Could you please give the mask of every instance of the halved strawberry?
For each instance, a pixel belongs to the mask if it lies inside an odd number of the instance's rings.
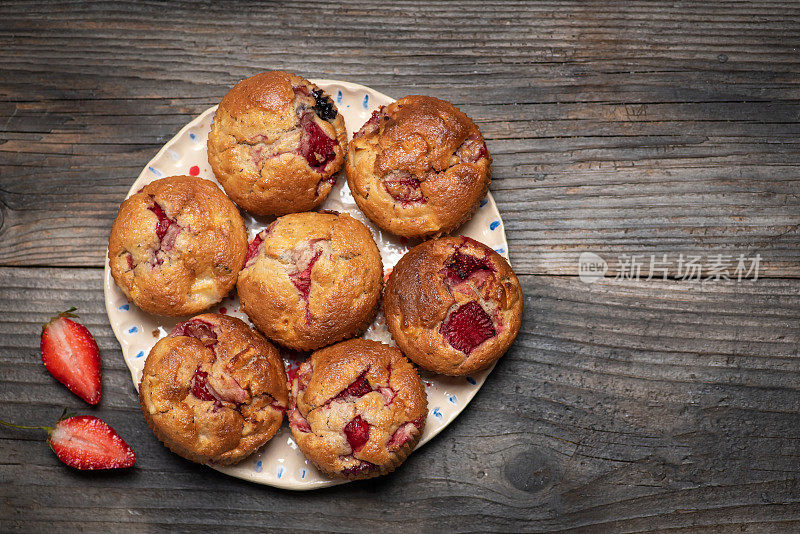
[[[89,403],[94,405],[100,402],[102,396],[100,358],[98,346],[91,334],[84,326],[72,320],[75,307],[67,311],[60,313],[49,321],[43,328],[40,348],[43,363],[52,376],[62,383],[71,391]]]
[[[62,462],[76,469],[89,470],[126,468],[132,466],[135,462],[136,457],[134,452],[131,448],[112,428],[99,418],[92,416],[75,416],[59,420],[54,427],[37,426],[22,426],[0,421],[3,425],[25,429],[39,429],[46,430],[50,436],[47,442]]]

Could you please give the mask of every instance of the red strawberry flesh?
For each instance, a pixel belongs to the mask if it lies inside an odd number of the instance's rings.
[[[155,231],[159,241],[163,239],[169,227],[173,222],[166,214],[158,203],[154,202],[153,206],[147,208],[157,216],[158,220]]]
[[[181,226],[167,215],[159,203],[155,201],[152,195],[153,205],[147,208],[157,216],[158,220],[156,224],[155,232],[159,242],[158,250],[153,251],[155,265],[161,265],[164,261],[164,256],[157,253],[161,251],[167,252],[173,249],[178,236],[182,230]]]
[[[303,271],[290,275],[290,278],[292,282],[304,298],[307,299],[310,291],[311,279],[311,272],[314,265],[322,254],[322,250],[317,250],[309,262],[307,266]]]
[[[181,336],[193,337],[199,340],[206,346],[216,344],[217,340],[217,334],[215,333],[211,324],[198,319],[192,319],[176,325],[170,334],[170,337]]]
[[[260,247],[264,239],[261,233],[254,237],[252,241],[249,243],[245,262],[246,265],[257,255]]]
[[[469,254],[463,254],[460,250],[456,250],[446,263],[446,272],[448,277],[460,281],[464,280],[477,271],[494,271],[485,258],[478,258]]]
[[[342,474],[346,476],[357,475],[362,473],[366,471],[369,471],[377,469],[377,465],[371,463],[366,461],[361,460],[357,466],[346,468],[342,470]]]
[[[91,334],[84,326],[66,317],[60,316],[47,323],[43,330],[40,349],[43,363],[52,376],[81,398],[93,405],[100,402],[102,395],[100,355],[98,346]]]
[[[392,198],[404,205],[416,202],[425,203],[426,201],[421,189],[421,182],[416,178],[407,174],[392,178],[384,179],[384,186],[386,190]]]
[[[337,140],[330,137],[324,131],[313,119],[311,114],[306,114],[301,121],[302,135],[300,143],[299,152],[313,169],[320,171],[326,167],[328,163],[336,157],[336,153],[334,147],[338,145]]]
[[[492,320],[477,301],[472,301],[462,305],[451,313],[447,320],[440,326],[440,332],[452,347],[468,355],[477,347],[487,340],[495,336],[496,332]]]
[[[294,399],[293,398],[287,411],[288,418],[290,427],[294,428],[301,432],[311,432],[311,428],[307,420],[302,415],[296,407]]]
[[[373,111],[373,112],[370,118],[361,128],[359,131],[354,134],[353,138],[355,139],[363,136],[372,134],[378,131],[381,117],[383,114],[384,107],[383,106],[377,110]]]
[[[59,421],[51,433],[49,441],[52,448],[61,461],[74,468],[84,470],[124,468],[132,466],[135,462],[135,453],[130,447],[113,429],[100,419],[92,416],[77,416]]]
[[[415,427],[414,423],[409,422],[402,425],[398,428],[392,436],[387,444],[387,448],[391,451],[398,449],[411,439]]]
[[[211,393],[208,388],[207,380],[208,374],[200,369],[197,369],[190,382],[191,392],[195,397],[201,400],[208,401],[217,400]]]
[[[370,385],[365,375],[366,371],[352,383],[335,397],[332,400],[340,399],[350,397],[358,398],[368,393],[373,391],[373,389]]]
[[[385,405],[391,404],[396,396],[396,392],[390,387],[379,387],[378,389],[379,393],[383,396]]]
[[[348,442],[354,452],[357,452],[361,450],[367,442],[369,438],[369,424],[359,416],[355,416],[343,429]]]
[[[481,141],[477,135],[475,135],[466,139],[456,151],[455,155],[463,161],[470,163],[476,163],[481,159],[487,157],[488,153],[485,142]]]

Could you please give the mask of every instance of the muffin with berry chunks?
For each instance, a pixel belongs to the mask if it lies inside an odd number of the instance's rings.
[[[380,254],[369,230],[360,222],[348,215],[332,212],[318,213],[308,212],[279,217],[250,242],[246,263],[239,276],[237,287],[242,309],[268,338],[288,348],[302,351],[313,350],[358,334],[367,328],[377,311],[382,284],[382,263]]]
[[[346,167],[348,183],[358,206],[376,225],[394,234],[409,238],[425,238],[447,233],[457,228],[473,215],[489,188],[491,159],[480,131],[473,121],[449,102],[426,96],[407,96],[374,112],[369,121],[354,135],[349,147]]]
[[[239,271],[243,265],[247,249],[247,234],[243,219],[236,206],[213,182],[190,176],[173,176],[152,182],[124,201],[113,224],[109,240],[108,256],[111,273],[116,283],[131,302],[144,311],[155,314],[172,316],[189,315],[200,312],[221,301],[235,285]]]
[[[308,459],[328,476],[350,479],[365,479],[389,473],[402,463],[417,444],[422,434],[427,412],[427,399],[424,387],[413,365],[395,348],[375,341],[353,339],[316,351],[300,367],[291,382],[291,397],[287,415],[294,440]]]
[[[314,84],[299,76],[281,71],[270,71],[242,80],[225,95],[217,109],[208,139],[208,159],[215,175],[227,193],[239,206],[254,214],[275,216],[311,210],[320,205],[329,193],[344,162],[347,139],[344,120],[330,96]]]
[[[177,325],[169,336],[158,341],[146,359],[139,391],[140,404],[148,424],[158,438],[175,453],[194,462],[227,465],[239,463],[273,437],[281,425],[288,402],[287,381],[283,362],[277,349],[261,335],[236,318],[225,315],[209,313],[200,315]]]
[[[406,253],[396,265],[388,278],[384,298],[384,308],[388,329],[401,351],[422,368],[446,375],[461,376],[486,368],[500,358],[512,344],[519,331],[523,308],[523,299],[519,281],[506,260],[489,247],[467,237],[447,237],[424,242]]]

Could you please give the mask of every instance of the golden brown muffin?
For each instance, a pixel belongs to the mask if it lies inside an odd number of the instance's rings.
[[[237,318],[213,313],[200,315],[177,325],[169,336],[158,341],[146,359],[139,391],[139,400],[147,423],[159,439],[176,454],[199,463],[234,464],[247,457],[274,436],[281,425],[288,400],[287,381],[283,362],[276,348],[263,337]]]
[[[251,240],[245,265],[239,276],[237,287],[242,309],[267,337],[289,348],[297,350],[313,350],[357,334],[366,329],[377,311],[382,283],[382,263],[380,254],[370,232],[363,224],[346,214],[309,212],[282,216]]]
[[[353,339],[316,351],[301,365],[291,383],[291,399],[287,414],[293,437],[301,450],[319,469],[330,476],[351,479],[365,479],[389,473],[402,463],[417,444],[422,434],[427,412],[427,397],[421,381],[415,369],[397,349],[375,341]]]
[[[346,151],[347,135],[343,118],[330,97],[314,84],[299,76],[281,71],[269,71],[241,81],[224,96],[216,112],[208,140],[208,159],[215,175],[229,196],[241,207],[255,214],[276,216],[315,209],[326,197],[337,180],[335,174],[342,168]]]
[[[423,368],[446,375],[465,375],[489,366],[503,355],[513,342],[520,328],[523,306],[522,294],[518,279],[505,259],[485,245],[466,237],[447,237],[424,242],[404,255],[389,275],[384,296],[384,310],[388,328],[398,346],[410,359]]]
[[[237,208],[213,182],[190,176],[174,176],[152,182],[123,202],[111,230],[108,255],[111,273],[118,286],[135,305],[146,312],[170,316],[189,315],[202,311],[222,300],[234,286],[247,252],[247,234],[243,219]]]
[[[354,136],[350,143],[346,168],[349,185],[358,206],[376,225],[392,233],[409,238],[437,236],[452,231],[468,220],[474,213],[489,187],[491,159],[480,131],[473,121],[449,102],[426,96],[408,96],[374,112],[371,118]]]

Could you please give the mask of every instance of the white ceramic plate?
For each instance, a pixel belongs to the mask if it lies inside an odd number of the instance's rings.
[[[213,468],[229,475],[262,484],[293,490],[305,490],[335,485],[344,482],[324,476],[305,458],[294,442],[285,423],[275,437],[252,456],[235,466]],[[146,357],[158,339],[167,335],[176,324],[184,319],[149,315],[132,305],[114,282],[107,261],[104,276],[105,305],[112,328],[120,343],[125,361],[131,372],[133,383],[137,390]],[[151,181],[167,176],[193,174],[215,182],[214,176],[207,159],[206,142],[216,106],[207,110],[192,121],[170,140],[146,166],[128,192],[129,196]],[[439,433],[465,408],[489,374],[490,369],[470,376],[457,378],[421,373],[427,389],[429,412],[419,447]],[[393,101],[390,97],[362,85],[332,80],[315,80],[316,84],[333,97],[345,120],[349,138],[366,122],[374,110]],[[409,248],[409,243],[384,232],[372,224],[357,208],[342,171],[323,208],[351,214],[369,227],[381,252],[385,270],[389,270]],[[453,234],[469,236],[488,245],[507,258],[507,245],[502,221],[492,196],[488,194],[473,218]],[[239,309],[239,303],[235,291],[212,310],[238,317],[249,323],[248,318]],[[381,313],[363,337],[393,344]],[[251,238],[266,226],[265,222],[243,213]],[[301,362],[287,360],[287,365],[296,366]]]

